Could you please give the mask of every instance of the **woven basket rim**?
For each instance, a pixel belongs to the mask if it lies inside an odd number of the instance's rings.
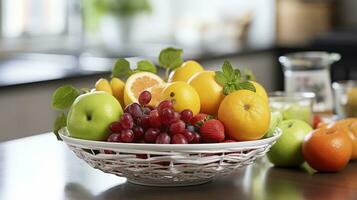
[[[120,143],[100,141],[96,141],[74,138],[69,136],[68,133],[67,127],[63,127],[65,128],[60,129],[59,134],[63,141],[68,144],[84,148],[95,149],[102,149],[121,150],[125,149],[154,151],[175,151],[173,152],[182,151],[186,151],[193,150],[197,151],[214,150],[218,150],[248,148],[254,148],[258,146],[266,145],[277,140],[281,136],[282,132],[281,128],[276,128],[274,132],[273,136],[266,138],[257,140],[249,141],[234,142],[224,143],[210,143],[188,144],[166,144],[128,143]]]

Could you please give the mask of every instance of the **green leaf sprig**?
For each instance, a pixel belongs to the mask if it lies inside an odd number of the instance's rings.
[[[153,73],[157,73],[157,69],[155,65],[149,60],[142,60],[137,62],[137,68],[132,70],[130,67],[130,62],[123,58],[121,58],[117,60],[116,61],[112,69],[112,72],[111,77],[118,77],[116,78],[124,77],[126,78],[133,74],[137,72],[142,72],[144,71]]]
[[[171,71],[179,67],[180,67],[183,62],[183,57],[182,59],[183,51],[182,49],[178,49],[171,47],[167,48],[166,48],[161,51],[158,58],[159,64],[161,67],[166,69],[165,74],[165,78],[167,81],[170,71]]]
[[[215,79],[219,84],[223,86],[223,91],[224,95],[228,95],[233,92],[237,90],[243,90],[241,89],[249,90],[255,92],[256,92],[254,85],[250,82],[251,78],[254,78],[252,72],[247,72],[242,75],[241,71],[237,68],[238,69],[233,69],[233,67],[229,61],[225,60],[222,66],[222,71],[216,71],[215,74]]]
[[[82,93],[86,93],[87,89],[83,89],[79,90],[74,87],[70,85],[65,85],[56,89],[52,96],[52,108],[57,109],[55,110],[60,110],[60,113],[55,120],[53,126],[53,131],[59,141],[60,140],[62,139],[59,137],[58,131],[62,128],[66,126],[66,118],[67,120],[66,114],[66,110],[68,110],[71,106],[77,97]]]

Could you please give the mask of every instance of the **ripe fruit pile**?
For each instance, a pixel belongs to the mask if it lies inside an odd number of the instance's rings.
[[[139,103],[134,103],[130,104],[125,108],[124,112],[119,121],[113,122],[110,126],[111,133],[107,139],[108,142],[141,143],[174,144],[178,144],[199,143],[204,142],[208,143],[215,142],[223,142],[225,138],[223,123],[215,119],[209,119],[209,116],[205,114],[198,114],[195,117],[190,109],[185,109],[180,112],[175,112],[173,102],[169,99],[161,101],[156,108],[148,105],[151,100],[151,93],[147,91],[142,91],[138,99]]]

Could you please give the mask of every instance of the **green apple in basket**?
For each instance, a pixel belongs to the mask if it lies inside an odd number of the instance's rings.
[[[108,137],[109,131],[109,126],[113,121],[117,121],[122,115],[123,111],[119,102],[111,95],[107,93],[103,92],[93,92],[79,95],[73,103],[69,111],[67,119],[67,126],[70,136],[76,138],[92,140],[104,140]]]

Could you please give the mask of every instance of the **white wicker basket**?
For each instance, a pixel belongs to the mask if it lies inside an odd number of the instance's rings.
[[[225,175],[231,173],[239,168],[252,164],[256,158],[264,156],[268,152],[270,148],[281,135],[281,129],[276,129],[273,137],[253,141],[225,143],[195,144],[149,144],[127,143],[117,143],[94,141],[85,140],[73,138],[68,136],[67,128],[60,129],[60,135],[63,140],[74,153],[80,158],[84,160],[91,166],[104,172],[126,177],[129,182],[143,185],[158,186],[173,186],[194,185],[208,182],[218,175]],[[110,149],[115,154],[107,154],[103,152]]]

